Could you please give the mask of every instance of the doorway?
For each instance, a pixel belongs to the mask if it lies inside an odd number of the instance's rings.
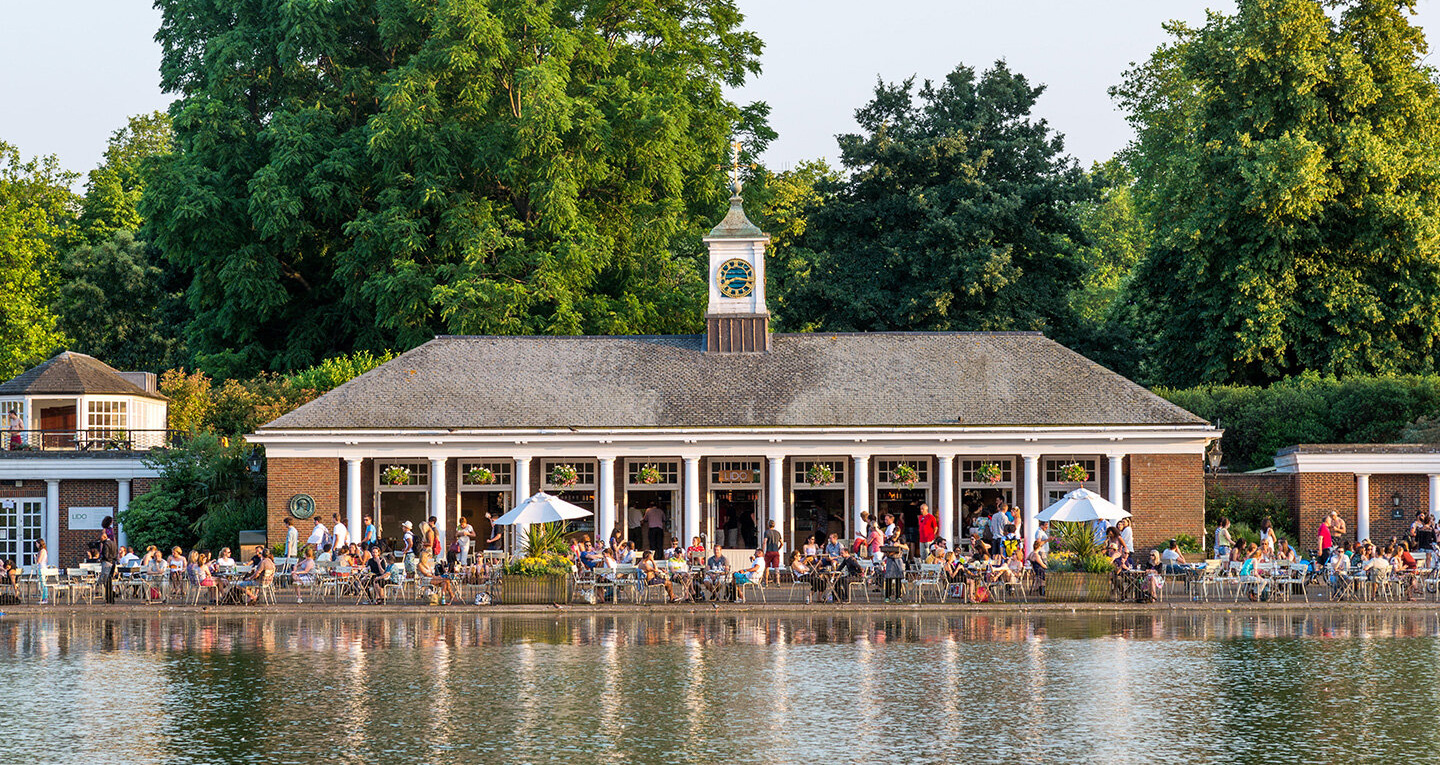
[[[791,534],[788,539],[790,550],[801,550],[811,535],[815,536],[817,546],[824,547],[831,533],[837,534],[843,544],[846,534],[845,489],[797,489],[794,493],[795,500]]]
[[[39,409],[40,419],[39,427],[42,432],[42,447],[47,448],[66,448],[73,447],[75,443],[75,433],[77,421],[76,407],[72,405],[59,407],[48,407]]]
[[[392,549],[402,549],[403,530],[401,524],[405,521],[410,521],[416,531],[418,544],[418,531],[421,525],[427,518],[427,491],[381,491],[379,495],[380,508],[377,533]]]
[[[884,489],[877,492],[876,512],[883,529],[884,518],[887,513],[894,516],[896,524],[902,529],[905,541],[913,546],[917,543],[919,510],[920,505],[928,502],[928,489]]]
[[[39,498],[27,499],[7,499],[0,502],[0,560],[11,560],[21,567],[34,565],[37,543],[41,536],[41,528],[44,500]],[[49,551],[51,565],[59,565],[59,550]]]
[[[569,490],[567,491],[551,492],[556,496],[565,501],[591,512],[592,515],[568,521],[566,527],[566,532],[572,539],[587,535],[595,540],[595,518],[593,514],[596,506],[594,490]]]
[[[712,491],[712,505],[715,509],[712,537],[727,548],[739,548],[754,550],[758,545],[758,520],[760,516],[760,491],[755,489],[730,489]]]
[[[629,527],[622,530],[639,551],[651,549],[648,529],[644,520],[644,516],[650,506],[655,505],[664,515],[664,531],[661,541],[661,550],[671,535],[677,535],[674,508],[674,490],[628,490],[625,516]]]
[[[492,536],[492,526],[486,516],[487,512],[497,519],[510,510],[509,492],[505,491],[484,490],[480,491],[460,491],[460,504],[459,515],[466,518],[475,529],[474,550],[478,551],[487,549],[487,540]]]

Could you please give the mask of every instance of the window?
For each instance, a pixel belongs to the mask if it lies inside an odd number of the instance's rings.
[[[1067,493],[1079,487],[1085,488],[1098,493],[1100,484],[1098,467],[1100,459],[1093,455],[1079,455],[1075,456],[1048,458],[1044,459],[1043,484],[1042,488],[1047,505],[1059,500]],[[1077,462],[1088,474],[1088,480],[1082,484],[1064,481],[1061,475],[1062,466]]]
[[[1013,487],[1015,482],[1014,475],[1014,461],[1010,459],[966,459],[960,461],[960,486],[964,488],[990,488]],[[976,474],[981,466],[987,464],[993,464],[999,466],[1001,473],[1000,481],[994,483],[978,478]]]
[[[846,468],[847,460],[793,460],[793,484],[796,489],[821,488],[844,488],[846,484]],[[833,477],[827,485],[811,485],[810,480],[812,468],[823,469],[827,467]]]
[[[513,462],[508,460],[495,462],[460,462],[458,467],[461,479],[461,488],[481,488],[499,490],[513,488]],[[490,471],[491,479],[487,484],[472,479],[471,471]]]
[[[626,485],[642,487],[669,487],[678,486],[680,471],[678,462],[674,461],[640,460],[627,460],[626,467]],[[641,479],[640,472],[645,467],[653,467],[658,474],[658,479],[647,483]]]
[[[553,490],[558,489],[569,491],[573,490],[594,489],[596,485],[596,464],[594,460],[572,460],[557,459],[553,460],[541,460],[541,483],[544,488]],[[561,486],[553,482],[556,467],[567,466],[574,469],[577,479],[573,485],[567,486]]]
[[[14,560],[20,567],[34,565],[37,542],[41,537],[41,519],[45,501],[38,499],[0,499],[0,559]],[[55,565],[58,555],[51,551],[51,565]]]
[[[711,484],[723,488],[746,487],[755,487],[760,485],[761,479],[761,462],[757,460],[711,460],[709,464],[711,473]]]
[[[88,428],[94,431],[105,433],[116,430],[124,430],[127,426],[127,402],[123,401],[92,400],[87,402]]]
[[[906,465],[914,469],[918,477],[913,487],[927,487],[929,483],[929,459],[925,457],[902,457],[876,460],[878,484],[895,484],[894,473],[902,465]]]
[[[403,490],[429,487],[429,461],[382,460],[377,458],[374,463],[378,483],[382,489],[392,489]],[[408,476],[404,475],[408,470]]]

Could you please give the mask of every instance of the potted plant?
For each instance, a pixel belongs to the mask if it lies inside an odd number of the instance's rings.
[[[507,562],[502,570],[500,589],[500,602],[507,604],[542,604],[567,603],[571,600],[573,566],[568,556],[568,545],[563,523],[547,523],[531,525],[526,534],[524,554]]]
[[[662,476],[657,466],[653,464],[646,464],[639,467],[635,474],[635,482],[638,484],[651,485],[658,484],[661,480]]]
[[[808,484],[813,487],[825,486],[834,483],[836,479],[833,469],[827,464],[823,463],[815,463],[810,466],[806,473],[806,479]]]
[[[975,469],[974,474],[977,481],[993,485],[999,483],[1002,479],[1002,468],[996,463],[987,462],[981,464]]]
[[[492,470],[482,466],[474,466],[467,472],[466,477],[468,482],[473,485],[490,485],[496,483],[496,478]]]
[[[406,467],[398,465],[391,465],[386,467],[382,473],[381,479],[383,483],[393,486],[397,486],[409,484],[412,478],[411,471]]]
[[[1060,476],[1062,481],[1083,484],[1089,480],[1089,473],[1080,463],[1076,462],[1060,466]]]
[[[553,466],[549,477],[549,485],[561,488],[568,488],[574,486],[578,481],[578,472],[573,465],[567,464],[561,464]]]
[[[892,469],[891,474],[891,482],[895,485],[906,487],[913,487],[918,481],[919,477],[918,472],[915,467],[905,463],[901,463]]]
[[[1085,522],[1057,522],[1052,525],[1052,545],[1059,548],[1050,555],[1045,588],[1045,599],[1050,602],[1103,602],[1109,600],[1113,590],[1114,565],[1096,543],[1091,525]]]

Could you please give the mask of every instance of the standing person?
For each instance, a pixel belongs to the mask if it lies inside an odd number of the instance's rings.
[[[1226,517],[1222,517],[1215,530],[1214,545],[1214,557],[1222,561],[1227,559],[1233,542],[1229,530],[1231,521]],[[1324,552],[1324,547],[1318,547],[1322,556]]]
[[[1334,539],[1330,521],[1334,514],[1332,513],[1322,519],[1317,529],[1318,565],[1324,566],[1332,553],[1334,546]]]
[[[327,545],[328,530],[318,515],[314,519],[314,525],[310,534],[307,540],[307,544],[315,550],[321,550]]]
[[[627,509],[626,513],[628,533],[628,540],[632,543],[637,545],[644,544],[644,514],[638,506],[632,506]]]
[[[1131,528],[1131,523],[1129,518],[1123,518],[1118,522],[1117,526],[1120,538],[1123,543],[1127,558],[1133,558],[1134,551],[1133,532]]]
[[[869,515],[868,511],[861,511],[859,523],[856,527],[855,532],[855,537],[850,549],[853,553],[858,554],[868,545],[869,527]]]
[[[339,550],[348,546],[350,542],[350,534],[348,529],[344,523],[340,520],[338,513],[332,515],[333,525],[333,530],[332,534],[334,538],[332,545],[333,549]]]
[[[45,569],[48,565],[48,550],[44,539],[36,539],[35,570],[39,593],[39,602],[42,606],[48,603],[48,593],[45,576]]]
[[[938,533],[939,519],[932,513],[928,504],[922,503],[920,507],[920,515],[918,521],[918,537],[921,552],[927,550],[935,541]]]
[[[1329,524],[1332,535],[1334,546],[1340,546],[1351,540],[1347,540],[1348,530],[1345,521],[1337,511],[1331,511],[1329,518]],[[1354,540],[1352,541],[1359,542],[1364,540]]]
[[[901,559],[901,554],[898,549],[891,552],[885,557],[883,577],[883,585],[884,601],[889,604],[893,596],[895,602],[902,602],[902,587],[904,579],[904,565]]]
[[[413,530],[413,522],[406,520],[401,523],[401,527],[403,531],[402,538],[402,557],[405,570],[407,575],[414,574],[416,562],[415,547],[415,536]]]
[[[118,551],[115,541],[110,533],[113,526],[113,518],[107,516],[102,522],[102,527],[100,535],[100,552],[101,568],[99,576],[106,603],[111,605],[115,602],[113,579],[116,561],[118,560]]]
[[[652,552],[660,550],[663,545],[665,518],[664,514],[657,505],[651,504],[646,510],[643,518],[647,531],[647,549]]]
[[[296,529],[291,518],[287,517],[284,520],[286,528],[286,532],[284,552],[284,557],[289,558],[295,558],[298,554],[298,529]]]
[[[432,515],[428,520],[429,531],[431,539],[431,548],[436,561],[444,561],[445,557],[442,540],[439,535],[437,526],[438,518]]]
[[[503,528],[494,523],[498,518],[493,511],[485,514],[489,528],[489,535],[486,541],[486,550],[499,550],[503,549]]]
[[[378,535],[376,526],[371,516],[363,516],[363,526],[362,549],[372,549],[378,544]]]
[[[767,529],[764,536],[764,545],[767,574],[775,578],[778,584],[778,572],[782,555],[783,537],[776,528],[774,519],[767,521]]]
[[[1044,527],[1048,527],[1048,522],[1042,522],[1042,528],[1037,530],[1036,541],[1028,558],[1028,562],[1032,569],[1037,589],[1037,594],[1043,597],[1045,595],[1046,575],[1048,571],[1048,533]],[[1045,541],[1041,543],[1042,534]]]
[[[473,541],[476,535],[474,530],[465,517],[460,517],[456,532],[459,549],[457,560],[457,564],[463,566],[469,564],[469,556]]]
[[[9,437],[8,444],[10,450],[20,450],[23,446],[23,423],[18,411],[11,411],[6,418],[6,425]]]

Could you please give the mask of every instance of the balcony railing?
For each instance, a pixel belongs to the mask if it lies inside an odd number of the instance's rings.
[[[4,430],[0,450],[7,452],[133,452],[174,445],[180,431],[160,429],[90,428],[86,429],[46,430]]]

